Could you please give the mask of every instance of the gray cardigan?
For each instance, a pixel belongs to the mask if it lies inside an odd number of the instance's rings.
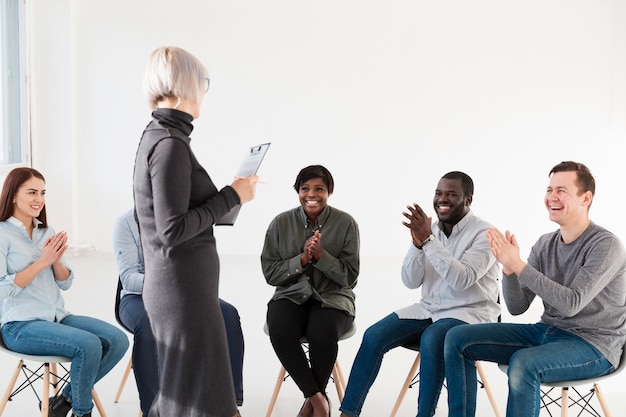
[[[541,236],[532,249],[526,266],[519,277],[505,275],[503,281],[503,294],[509,311],[515,316],[527,310],[535,296],[539,296],[543,301],[544,307],[541,322],[575,333],[599,349],[616,368],[619,364],[622,348],[626,340],[626,254],[620,240],[609,231],[591,222],[589,227],[573,242],[567,244],[562,241],[560,230]]]

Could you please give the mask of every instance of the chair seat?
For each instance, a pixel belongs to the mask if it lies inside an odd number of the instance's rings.
[[[47,355],[34,355],[21,353],[12,351],[7,348],[4,342],[0,336],[0,351],[4,352],[20,359],[32,361],[36,362],[49,363],[67,363],[72,361],[72,358],[63,356]]]
[[[420,346],[422,345],[418,342],[409,344],[401,346],[404,348],[418,352],[420,351]]]

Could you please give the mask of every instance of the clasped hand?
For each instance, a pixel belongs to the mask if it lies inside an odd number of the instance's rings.
[[[68,246],[67,242],[68,240],[67,232],[61,231],[48,239],[44,245],[41,252],[40,260],[46,265],[52,265],[56,262],[61,259]]]
[[[323,248],[321,240],[322,234],[316,229],[313,236],[308,239],[307,240],[304,245],[304,253],[308,261],[314,259],[317,261],[320,259],[323,253]]]

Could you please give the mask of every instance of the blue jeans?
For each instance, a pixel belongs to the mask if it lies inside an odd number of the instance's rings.
[[[141,295],[133,294],[128,294],[120,299],[119,313],[121,322],[134,334],[132,358],[134,374],[139,395],[141,408],[144,417],[147,417],[151,406],[159,390],[159,382],[157,358],[155,342],[150,323]],[[237,405],[241,406],[243,402],[243,374],[244,342],[239,313],[234,306],[220,299],[220,306],[226,329],[227,337]]]
[[[434,415],[442,387],[445,374],[443,352],[445,335],[452,328],[466,323],[456,319],[442,319],[433,323],[430,319],[424,320],[400,319],[396,313],[392,313],[371,326],[366,330],[361,345],[353,363],[345,393],[340,409],[344,413],[350,416],[356,417],[360,415],[365,399],[379,372],[384,354],[395,347],[410,344],[419,343],[421,359],[420,366],[420,379],[424,382],[419,384],[418,408],[417,417],[430,417]]]
[[[157,361],[155,341],[141,295],[132,294],[128,294],[120,299],[119,314],[120,320],[133,334],[132,362],[133,370],[139,396],[140,406],[144,417],[148,417],[148,412],[157,394],[159,387],[158,365]]]
[[[448,384],[449,417],[475,417],[477,384],[475,361],[480,360],[509,365],[508,372],[509,390],[506,417],[539,417],[540,405],[540,384],[544,383],[586,378],[608,374],[615,370],[609,361],[592,345],[580,337],[570,332],[541,323],[533,324],[491,323],[459,326],[451,330],[446,337],[445,346],[446,377]]]
[[[35,355],[53,355],[64,356],[72,358],[70,370],[70,382],[63,390],[62,394],[72,405],[73,413],[79,416],[90,413],[93,407],[92,398],[92,391],[95,383],[110,371],[124,355],[129,345],[128,338],[124,332],[111,324],[94,318],[74,315],[69,315],[59,322],[52,322],[43,320],[17,321],[7,323],[1,328],[3,338],[8,348],[16,352]]]

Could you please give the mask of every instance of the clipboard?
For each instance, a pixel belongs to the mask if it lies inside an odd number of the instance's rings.
[[[271,143],[268,142],[250,147],[244,156],[244,158],[235,175],[237,177],[246,177],[250,175],[256,175],[256,174]],[[224,225],[233,226],[240,210],[242,204],[238,204],[227,213],[216,220],[215,225]]]

